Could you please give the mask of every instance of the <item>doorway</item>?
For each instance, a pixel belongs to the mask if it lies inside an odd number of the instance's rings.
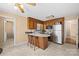
[[[8,21],[5,23],[5,27],[6,37],[6,41],[5,45],[7,45],[7,47],[12,47],[13,45],[14,38],[13,27],[13,22],[12,21]]]
[[[7,48],[13,47],[15,44],[15,37],[16,39],[15,35],[16,37],[15,32],[15,22],[14,18],[7,18],[7,16],[4,20],[4,47]]]
[[[78,19],[72,19],[70,20],[65,20],[65,43],[72,44],[77,46],[78,44]]]

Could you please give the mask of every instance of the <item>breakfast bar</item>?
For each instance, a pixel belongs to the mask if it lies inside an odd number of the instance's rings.
[[[45,34],[35,33],[32,33],[28,34],[29,39],[29,43],[34,45],[35,46],[40,47],[38,48],[46,49],[48,46],[48,37],[51,35]]]

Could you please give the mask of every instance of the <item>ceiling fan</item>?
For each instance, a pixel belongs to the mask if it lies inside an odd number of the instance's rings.
[[[50,15],[45,18],[47,19],[53,19],[54,17],[54,15]]]
[[[15,3],[15,5],[22,13],[26,12],[24,10],[24,8],[23,4],[17,3]],[[36,3],[27,3],[27,4],[32,6],[36,6]]]

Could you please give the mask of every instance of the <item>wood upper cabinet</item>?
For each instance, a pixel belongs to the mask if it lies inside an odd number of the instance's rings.
[[[64,23],[64,18],[50,19],[52,20],[43,21],[30,17],[27,18],[28,23],[27,21],[28,27],[27,25],[28,29],[36,29],[37,27],[37,25],[38,23],[42,25],[41,28],[43,27],[43,29],[46,29],[47,26],[52,26],[57,23],[65,24]]]
[[[47,26],[52,26],[57,23],[65,24],[64,23],[64,18],[63,17],[61,18],[53,19],[45,21],[44,22],[44,28],[45,30]]]
[[[30,17],[28,17],[27,20],[28,20],[27,25],[28,23],[28,29],[36,29],[37,28],[37,24],[36,20]]]
[[[28,27],[27,25],[28,29],[36,29],[37,28],[37,24],[39,24],[43,25],[43,21],[30,17],[28,17],[27,20]],[[41,27],[43,27],[42,25]]]

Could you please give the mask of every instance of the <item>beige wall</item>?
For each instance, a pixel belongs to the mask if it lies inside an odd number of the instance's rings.
[[[27,35],[25,35],[25,31],[27,30],[26,22],[27,24],[27,18],[22,16],[17,16],[13,14],[6,13],[2,12],[0,12],[1,17],[2,16],[15,17],[16,19],[16,44],[24,44],[22,43],[26,42],[27,38]]]
[[[18,18],[17,16],[16,25],[16,30],[17,28],[16,33],[17,37],[16,35],[17,42],[25,42],[27,38],[26,37],[25,32],[27,29],[26,22],[26,18],[24,17],[19,16]]]

